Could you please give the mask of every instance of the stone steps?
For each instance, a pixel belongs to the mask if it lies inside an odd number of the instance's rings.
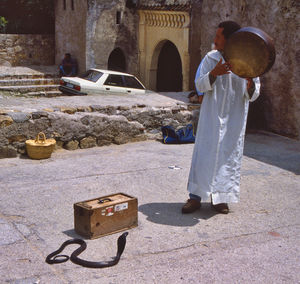
[[[62,94],[58,89],[59,85],[55,84],[51,84],[53,85],[27,85],[23,86],[19,85],[15,86],[0,86],[0,92],[2,92],[8,95],[21,95],[25,96],[30,95],[31,97],[34,92],[38,97],[38,93],[43,94],[45,95],[42,96],[48,96],[44,94],[44,93],[48,92],[52,92],[51,95],[52,97],[55,91],[57,93],[57,95],[61,95]]]
[[[28,72],[16,72],[13,69],[12,72],[3,72],[0,76],[0,93],[10,96],[40,97],[50,97],[61,96],[64,94],[58,90],[60,79],[57,74],[56,70],[51,72],[47,71],[45,73],[41,72],[30,71],[26,70]]]
[[[25,73],[23,74],[0,74],[0,80],[14,80],[31,79],[41,79],[54,78],[58,78],[57,75],[58,74],[46,73]]]
[[[15,79],[9,79],[1,80],[0,78],[0,87],[9,86],[28,86],[37,85],[55,85],[59,84],[59,78],[39,78],[35,79],[29,78],[23,79],[25,78],[19,79]]]

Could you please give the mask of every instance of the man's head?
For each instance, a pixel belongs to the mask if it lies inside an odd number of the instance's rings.
[[[66,53],[65,56],[65,57],[67,60],[71,59],[71,54],[70,53]]]
[[[218,27],[214,41],[215,47],[218,51],[223,51],[226,41],[232,34],[241,28],[240,25],[235,22],[231,21],[224,21],[226,22],[221,22],[218,26]]]

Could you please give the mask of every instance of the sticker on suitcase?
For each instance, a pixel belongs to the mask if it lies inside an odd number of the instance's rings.
[[[128,209],[128,202],[124,203],[123,203],[115,205],[115,212],[124,210]]]

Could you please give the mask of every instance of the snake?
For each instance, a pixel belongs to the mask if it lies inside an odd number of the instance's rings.
[[[68,261],[69,259],[74,263],[81,266],[91,268],[103,268],[113,266],[118,263],[126,245],[126,238],[129,232],[125,232],[118,238],[117,243],[117,252],[115,257],[110,261],[101,261],[97,262],[84,260],[78,257],[87,247],[87,245],[85,241],[81,239],[71,239],[66,241],[61,245],[59,249],[51,253],[46,257],[45,262],[49,264],[53,264],[62,263]],[[60,254],[66,246],[71,244],[78,244],[81,246],[74,251],[73,251],[70,257],[67,255]]]

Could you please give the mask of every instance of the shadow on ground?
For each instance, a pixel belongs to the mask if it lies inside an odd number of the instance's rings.
[[[296,140],[291,139],[270,133],[264,132],[259,132],[255,133],[247,133],[245,141],[244,155],[249,157],[260,161],[280,168],[294,173],[297,175],[300,175],[300,142]]]
[[[206,220],[216,215],[216,213],[211,208],[210,203],[202,203],[201,209],[191,214],[182,214],[181,209],[184,203],[148,203],[139,206],[139,211],[146,216],[148,221],[159,224],[180,227],[194,226],[194,225],[198,224],[200,219]]]

